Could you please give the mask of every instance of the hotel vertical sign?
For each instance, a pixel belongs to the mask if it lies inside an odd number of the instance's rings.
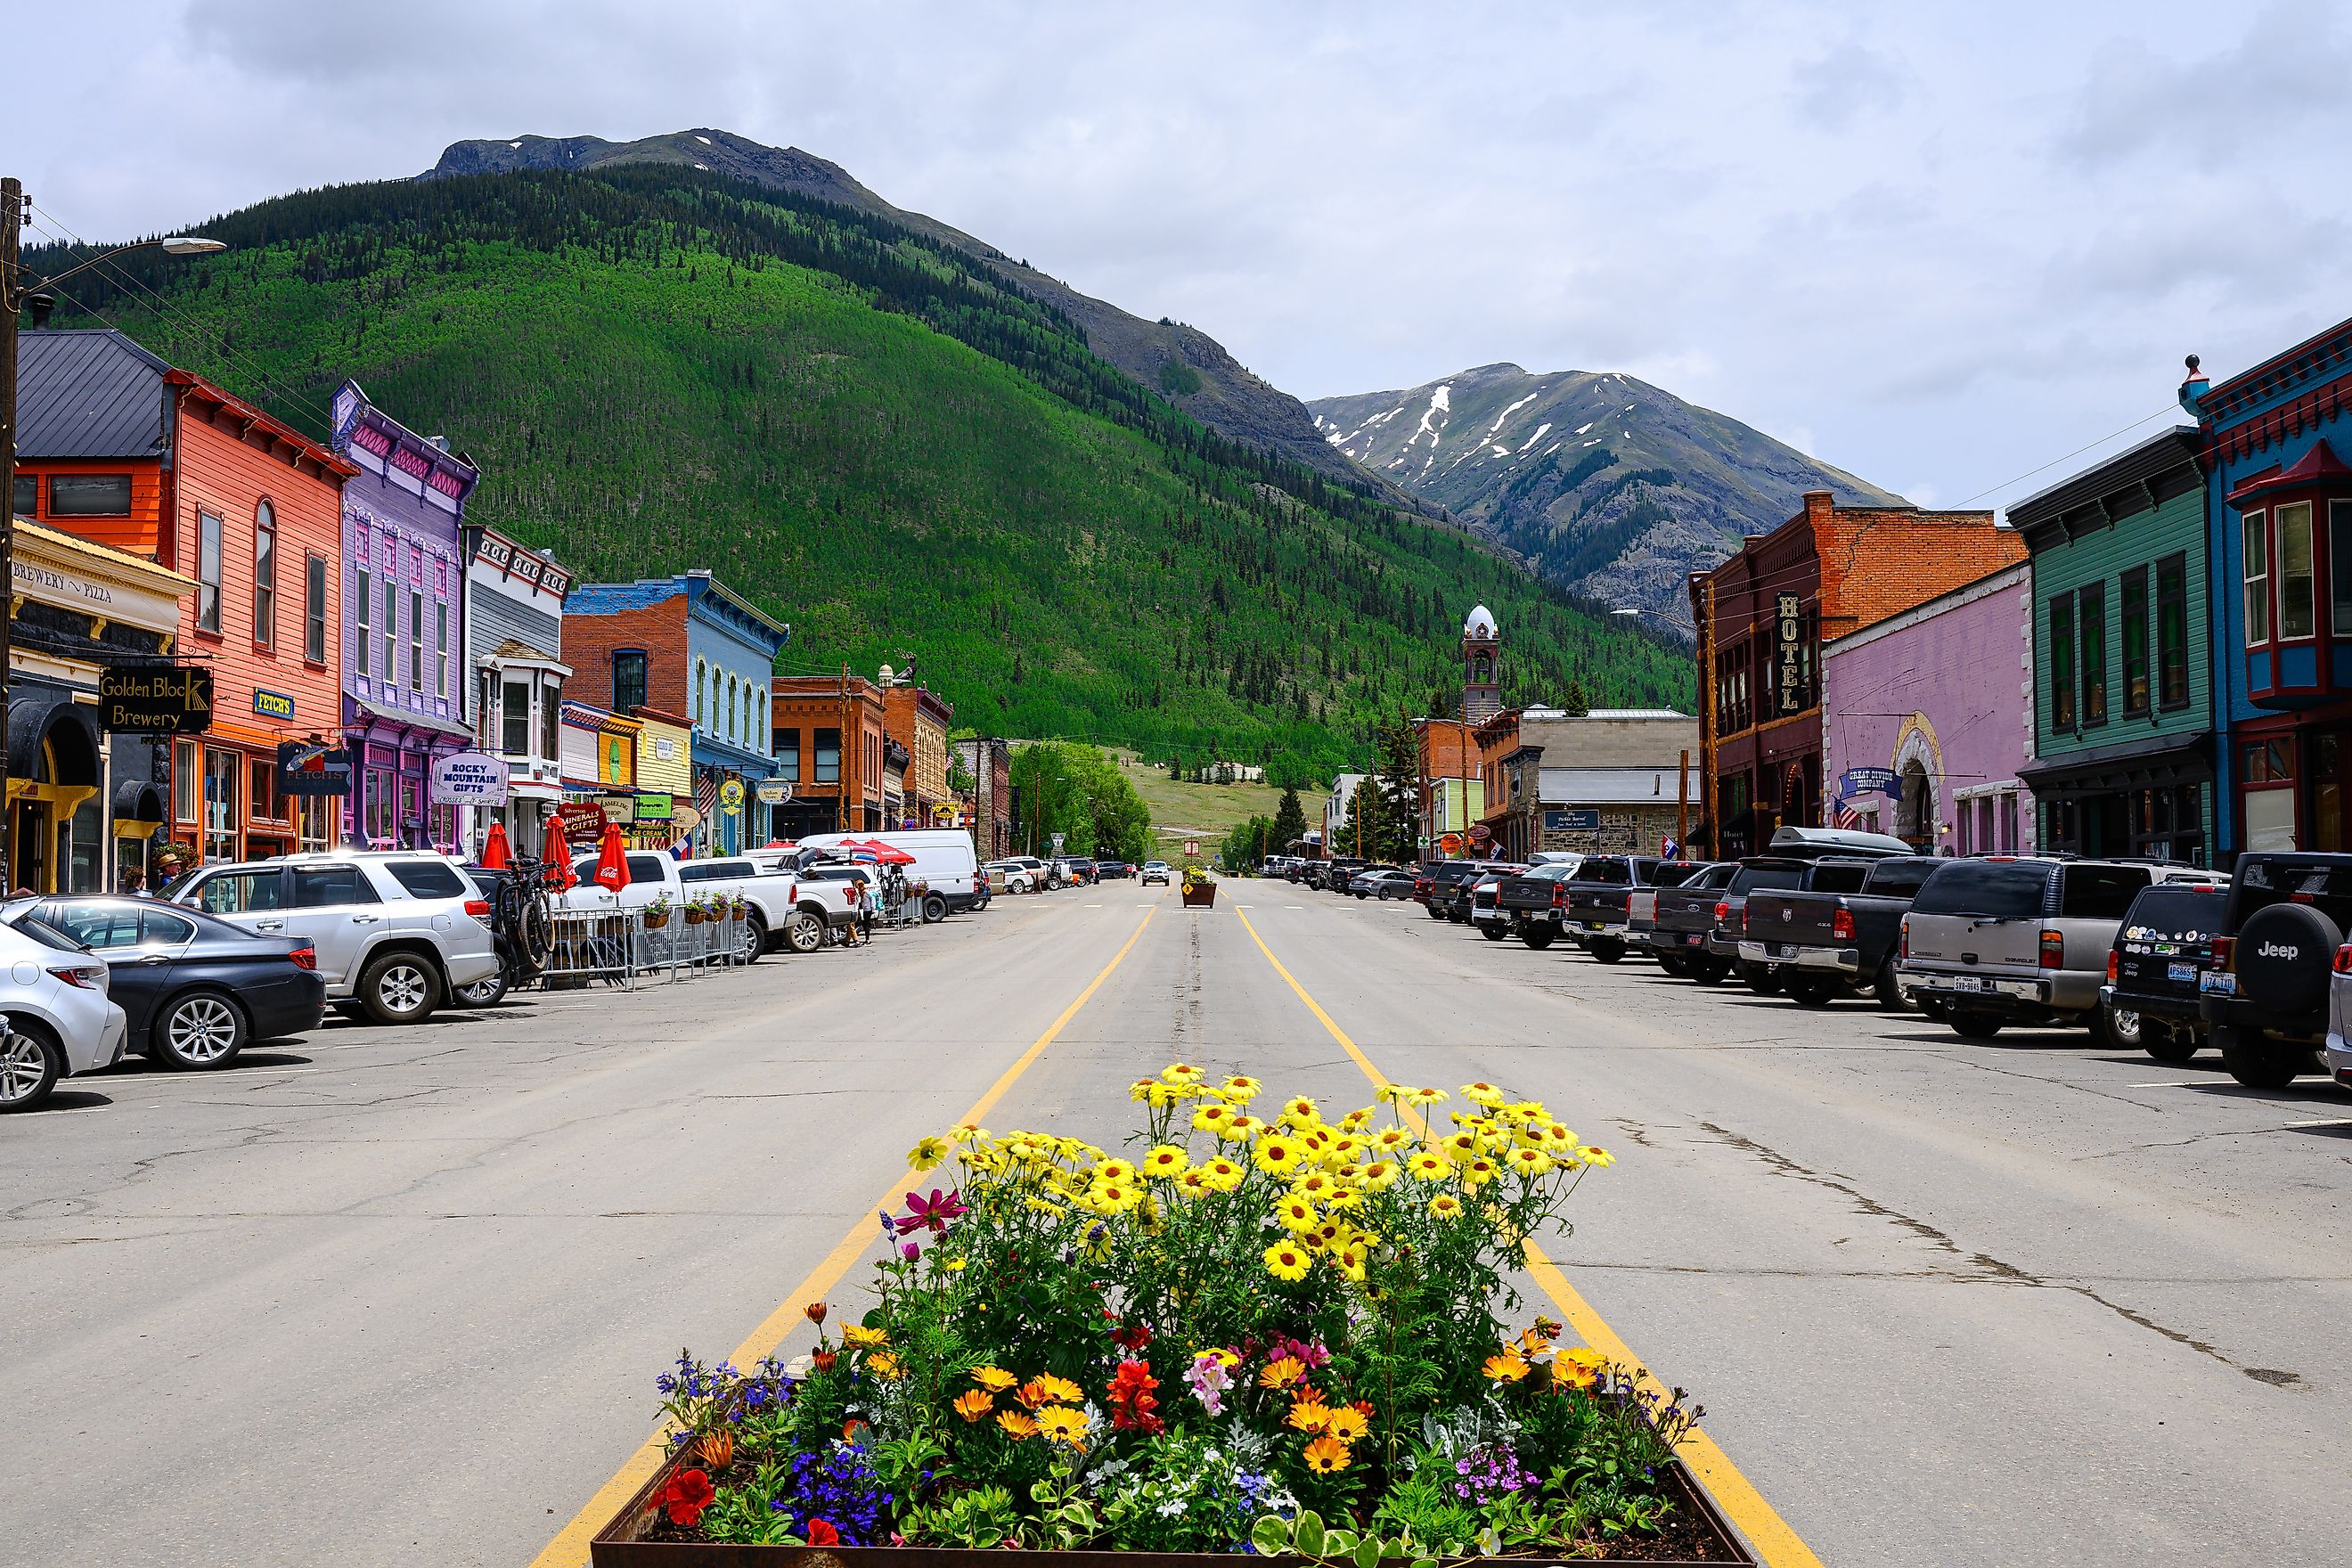
[[[1804,707],[1804,684],[1801,654],[1801,599],[1798,594],[1785,593],[1776,595],[1776,617],[1775,666],[1779,711],[1783,714],[1796,713]]]

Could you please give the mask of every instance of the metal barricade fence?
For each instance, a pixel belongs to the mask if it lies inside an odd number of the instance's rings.
[[[596,982],[633,989],[639,979],[658,976],[675,983],[713,967],[735,968],[741,963],[749,916],[731,906],[706,919],[688,921],[682,910],[671,910],[656,923],[648,923],[644,910],[558,909],[552,911],[549,962],[539,982],[546,989],[566,988]]]

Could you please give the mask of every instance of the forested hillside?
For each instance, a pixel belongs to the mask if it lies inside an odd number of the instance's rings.
[[[75,283],[67,307],[87,310],[317,435],[331,389],[347,374],[414,427],[445,435],[485,470],[472,514],[546,546],[592,579],[708,566],[795,628],[785,669],[871,668],[910,653],[967,724],[1012,734],[1069,735],[1170,752],[1296,752],[1327,765],[1358,754],[1374,716],[1416,710],[1456,684],[1454,647],[1464,606],[1484,599],[1502,621],[1517,689],[1534,697],[1578,681],[1594,703],[1686,702],[1686,658],[1663,642],[1592,615],[1468,540],[1211,433],[1093,354],[1071,321],[946,248],[874,216],[688,170],[633,167],[586,176],[529,173],[342,187],[280,198],[206,224],[227,255]]]

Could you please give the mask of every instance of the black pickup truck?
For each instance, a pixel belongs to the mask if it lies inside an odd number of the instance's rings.
[[[2158,882],[2137,892],[2125,916],[2108,956],[2107,979],[2100,993],[2109,1035],[2120,1044],[2137,1044],[2156,1060],[2177,1065],[2193,1059],[2203,1042],[2204,1026],[2200,1013],[2201,975],[2216,964],[2213,938],[2222,930],[2228,889],[2218,883]]]
[[[1739,868],[1738,862],[1697,863],[1691,876],[1676,885],[1636,893],[1629,900],[1628,943],[1647,951],[1669,976],[1694,977],[1693,962],[1714,919],[1714,906]]]
[[[1549,947],[1561,933],[1567,904],[1566,885],[1577,868],[1574,862],[1561,862],[1537,866],[1519,875],[1503,879],[1496,889],[1496,905],[1507,923],[1507,934],[1517,934],[1529,947],[1539,951]]]
[[[1688,863],[1663,861],[1654,857],[1600,856],[1585,858],[1565,888],[1564,931],[1570,940],[1603,963],[1617,963],[1627,952],[1631,895],[1635,889],[1660,887],[1662,868],[1673,868],[1665,875],[1679,881]]]
[[[1918,889],[1941,862],[1934,857],[1912,856],[1862,862],[1822,859],[1806,886],[1793,889],[1758,889],[1747,897],[1738,954],[1742,963],[1777,969],[1784,994],[1801,1006],[1817,1007],[1856,990],[1870,991],[1889,1012],[1905,1006],[1894,972],[1903,919]]]

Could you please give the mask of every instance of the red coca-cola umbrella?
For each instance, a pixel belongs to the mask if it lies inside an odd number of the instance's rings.
[[[542,858],[550,884],[561,892],[576,885],[577,879],[572,868],[572,854],[560,818],[551,816],[546,824]]]
[[[917,858],[899,847],[883,842],[876,841],[866,847],[877,862],[897,865],[910,865],[916,863]]]
[[[618,822],[607,821],[601,841],[596,866],[592,875],[593,880],[608,890],[616,893],[629,883],[630,877],[626,858],[626,844]]]
[[[481,854],[480,865],[488,869],[502,869],[510,867],[512,856],[507,831],[502,822],[493,821],[485,837]]]

